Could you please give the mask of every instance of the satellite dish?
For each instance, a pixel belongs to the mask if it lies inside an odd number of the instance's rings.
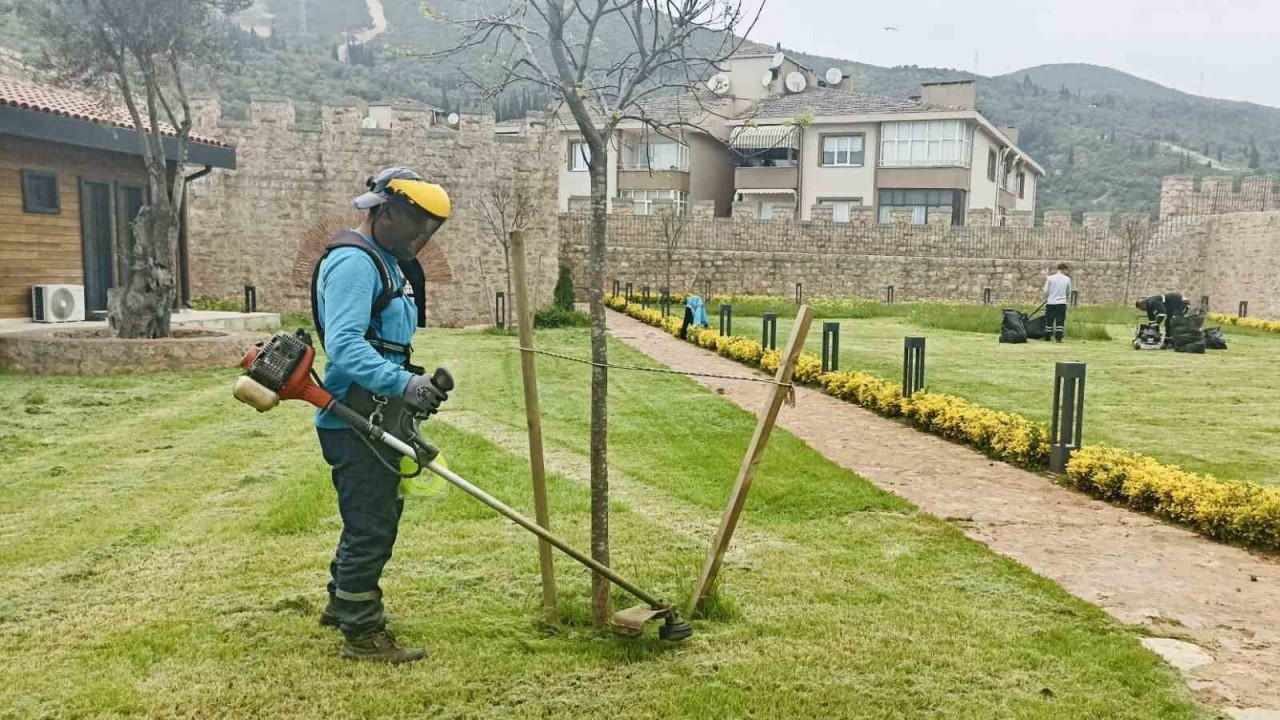
[[[729,92],[731,83],[730,76],[726,73],[721,72],[711,77],[706,84],[708,90],[717,95],[723,95]]]
[[[447,119],[447,123],[451,126],[457,126],[460,122],[460,117],[458,113],[454,112],[448,114]]]
[[[838,68],[833,67],[827,70],[825,74],[825,78],[829,86],[837,86],[844,78],[844,73]]]
[[[775,78],[773,71],[769,71],[764,74],[761,79],[761,83],[763,87],[768,88],[771,86]]]
[[[792,72],[786,76],[785,83],[787,90],[793,93],[799,93],[804,91],[807,86],[807,81],[803,73],[797,72]]]
[[[781,52],[777,52],[771,59],[770,68],[775,69],[780,68],[783,64],[785,60],[785,54]]]

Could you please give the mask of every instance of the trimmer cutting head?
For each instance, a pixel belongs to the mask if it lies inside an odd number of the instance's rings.
[[[641,637],[648,622],[660,618],[664,619],[664,623],[659,629],[659,639],[671,641],[682,641],[692,635],[692,627],[688,622],[683,620],[673,606],[654,607],[649,605],[638,605],[618,612],[611,618],[610,627],[614,634],[627,637]]]

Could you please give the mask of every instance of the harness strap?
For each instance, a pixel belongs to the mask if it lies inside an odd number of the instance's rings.
[[[383,290],[374,301],[371,310],[371,320],[380,316],[393,300],[405,296],[407,283],[397,286],[390,268],[375,247],[359,233],[346,229],[336,234],[313,269],[311,285],[311,303],[313,323],[323,348],[325,334],[319,313],[318,291],[320,265],[334,250],[345,247],[358,248],[371,258],[379,274]],[[411,345],[391,342],[378,337],[371,324],[364,337],[375,350],[405,355],[405,368],[411,370],[416,367],[409,363],[413,349]],[[420,301],[415,296],[415,304],[422,305]]]

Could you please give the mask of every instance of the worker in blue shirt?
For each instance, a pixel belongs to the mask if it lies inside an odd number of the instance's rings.
[[[369,416],[375,413],[391,428],[397,421],[397,415],[423,417],[434,413],[447,395],[410,362],[422,291],[415,294],[402,269],[417,265],[416,257],[450,214],[450,200],[444,189],[406,168],[388,168],[369,180],[368,191],[353,200],[354,207],[367,212],[359,227],[337,234],[316,266],[312,282],[313,319],[328,359],[322,384],[336,399]],[[387,628],[379,582],[385,563],[390,559],[404,503],[399,496],[399,458],[389,450],[373,444],[330,413],[320,411],[315,420],[320,444],[336,490],[343,529],[330,569],[329,600],[321,616],[320,624],[339,628],[344,635],[341,657],[395,663],[411,662],[425,657],[424,650],[401,647]]]

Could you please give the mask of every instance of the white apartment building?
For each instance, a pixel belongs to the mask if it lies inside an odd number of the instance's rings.
[[[678,117],[693,128],[663,137],[637,123],[621,127],[609,146],[608,194],[634,199],[637,214],[649,212],[653,198],[669,198],[682,210],[693,200],[714,200],[717,216],[727,216],[732,208],[761,219],[770,219],[778,208],[788,208],[792,217],[809,220],[815,205],[829,205],[835,222],[849,221],[853,208],[872,208],[881,224],[887,224],[895,209],[910,209],[912,223],[925,224],[932,209],[950,209],[953,225],[964,225],[971,209],[989,209],[998,225],[1015,211],[1035,212],[1035,192],[1045,170],[1017,146],[1017,130],[997,127],[976,110],[976,89],[970,81],[924,84],[919,98],[892,98],[854,92],[838,71],[819,76],[780,52],[741,53],[725,64],[725,70],[707,84],[716,92],[667,98],[650,109],[650,116]],[[585,145],[571,124],[563,127],[564,157],[560,170],[560,211],[567,210],[569,196],[590,194]]]
[[[910,208],[913,224],[925,224],[930,208],[951,208],[953,225],[963,225],[970,209],[990,209],[998,224],[1015,211],[1034,212],[1036,187],[1045,170],[1016,146],[1017,130],[997,127],[977,111],[974,85],[966,82],[924,84],[920,99],[887,98],[825,86],[770,98],[753,107],[750,117],[731,122],[730,144],[734,152],[736,201],[759,218],[771,217],[775,208],[789,207],[799,219],[810,219],[814,205],[830,205],[835,222],[847,221],[853,207],[873,207],[881,224],[887,224],[894,209]]]

